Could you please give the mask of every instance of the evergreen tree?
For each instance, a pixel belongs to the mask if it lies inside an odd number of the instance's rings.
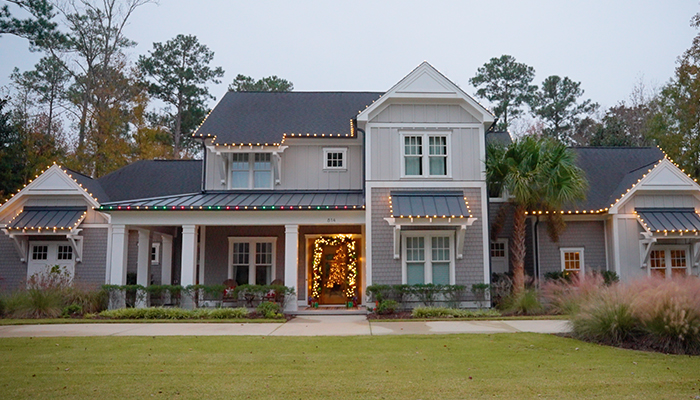
[[[286,92],[293,91],[294,88],[293,83],[285,79],[280,78],[275,75],[267,77],[264,77],[256,81],[254,78],[240,74],[238,74],[234,80],[229,86],[228,91],[247,92]]]

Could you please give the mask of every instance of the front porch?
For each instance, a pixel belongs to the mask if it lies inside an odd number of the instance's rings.
[[[280,284],[294,289],[297,295],[287,301],[285,311],[294,312],[308,305],[316,283],[321,304],[345,305],[349,298],[354,304],[361,303],[364,292],[364,244],[362,240],[364,218],[362,211],[303,211],[245,212],[241,213],[223,212],[114,212],[110,237],[110,247],[108,259],[107,283],[113,285],[125,285],[129,276],[131,282],[146,287],[156,284],[188,286],[195,285],[261,285]],[[165,224],[175,217],[197,223],[178,225]],[[136,306],[148,306],[147,301],[141,301]],[[338,296],[339,292],[344,295],[341,302]],[[189,308],[193,304],[181,304]]]

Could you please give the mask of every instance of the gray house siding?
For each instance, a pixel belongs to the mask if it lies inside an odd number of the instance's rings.
[[[600,271],[606,270],[605,237],[603,221],[567,221],[567,227],[560,235],[558,243],[553,243],[547,233],[547,223],[541,220],[538,227],[540,270],[540,278],[544,277],[545,273],[561,271],[561,261],[560,248],[584,248],[584,255],[585,271],[597,270]]]
[[[411,190],[404,188],[375,188],[371,190],[372,213],[372,238],[372,284],[402,284],[402,259],[394,260],[394,239],[393,228],[383,219],[390,216],[389,201],[389,195],[391,191],[404,190]],[[484,283],[484,254],[482,229],[484,221],[484,216],[481,204],[480,188],[469,188],[464,190],[472,215],[476,220],[472,226],[467,227],[464,244],[463,259],[455,259],[455,284],[470,286],[476,283]],[[412,227],[413,230],[433,230],[433,227]],[[422,188],[426,191],[441,189]]]
[[[6,293],[10,291],[15,290],[21,286],[22,282],[26,281],[27,276],[27,263],[21,262],[19,255],[13,242],[6,234],[0,234],[0,292]]]
[[[221,284],[228,278],[229,248],[228,237],[276,237],[275,267],[275,277],[284,280],[284,249],[285,235],[283,226],[207,226],[206,230],[204,284]]]
[[[75,281],[80,284],[96,288],[106,283],[106,266],[108,235],[108,228],[87,228],[82,231],[81,235],[83,238],[83,254],[82,261],[75,264]]]

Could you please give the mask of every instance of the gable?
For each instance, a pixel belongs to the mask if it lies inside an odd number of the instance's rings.
[[[664,158],[649,172],[645,175],[624,194],[610,209],[611,214],[630,211],[631,207],[640,206],[668,206],[667,203],[676,206],[677,203],[687,206],[693,205],[688,203],[689,195],[700,200],[700,186],[672,162],[668,158]],[[640,204],[636,205],[638,197]]]
[[[433,123],[437,122],[444,123],[479,123],[477,118],[459,105],[437,104],[390,104],[376,115],[371,121],[383,123]]]
[[[368,121],[373,120],[392,104],[404,104],[419,101],[424,104],[442,104],[459,105],[478,122],[489,126],[494,120],[494,116],[490,112],[443,75],[427,62],[424,62],[395,85],[380,98],[368,107],[357,116],[357,121]]]

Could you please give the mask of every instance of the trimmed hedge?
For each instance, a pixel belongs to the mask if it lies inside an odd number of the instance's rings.
[[[415,318],[466,318],[489,317],[497,317],[501,315],[500,311],[488,309],[471,310],[442,307],[415,307],[412,312],[412,316]]]
[[[190,310],[178,308],[148,307],[150,308],[126,308],[103,311],[97,315],[103,318],[116,319],[146,319],[169,320],[204,319],[240,319],[249,317],[249,311],[245,308],[225,308],[209,309],[205,308]]]

